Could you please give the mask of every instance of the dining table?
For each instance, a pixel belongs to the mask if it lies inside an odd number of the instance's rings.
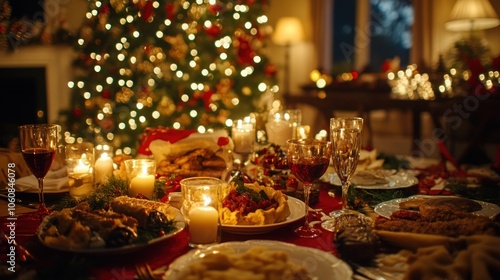
[[[103,252],[95,253],[91,252],[85,253],[50,248],[44,245],[37,237],[36,231],[40,223],[32,220],[28,221],[21,218],[27,213],[34,211],[34,209],[25,207],[22,203],[17,203],[14,211],[16,216],[15,241],[27,251],[33,258],[33,262],[28,262],[21,272],[29,275],[35,273],[49,279],[73,279],[77,276],[81,279],[141,279],[138,275],[138,268],[146,265],[160,278],[168,269],[170,264],[180,257],[195,249],[189,247],[189,231],[185,228],[174,235],[159,242],[134,250],[114,251],[110,253]],[[340,188],[326,179],[317,183],[318,197],[310,206],[309,219],[312,225],[322,230],[322,234],[316,238],[303,238],[296,235],[293,230],[305,222],[303,218],[274,229],[268,232],[258,233],[247,232],[243,233],[235,233],[222,230],[220,243],[224,243],[233,241],[264,240],[278,241],[321,250],[340,258],[335,245],[335,234],[321,228],[321,218],[332,211],[341,209],[342,205],[341,192]],[[410,192],[404,195],[424,194],[439,195],[451,193],[443,187],[438,189],[428,188],[424,181],[427,177],[419,177],[419,181],[408,189]],[[0,202],[0,214],[1,232],[6,233],[10,232],[8,226],[12,216],[7,211],[7,203],[3,198]],[[427,170],[440,175],[443,171],[437,160],[432,160]],[[365,206],[361,211],[373,219],[377,219],[378,215],[371,206]],[[52,200],[49,193],[47,201],[56,203],[57,199]],[[2,257],[7,255],[2,251]],[[1,248],[5,249],[5,242]]]

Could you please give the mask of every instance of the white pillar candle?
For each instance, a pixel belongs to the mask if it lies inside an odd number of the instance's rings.
[[[248,154],[253,152],[253,148],[255,140],[255,130],[252,123],[242,123],[240,120],[232,130],[232,139],[234,143],[234,151],[237,153]]]
[[[214,207],[210,206],[200,206],[192,208],[189,212],[189,220],[190,242],[194,244],[208,244],[217,242],[218,230],[218,212]]]
[[[287,121],[280,119],[275,119],[266,123],[266,129],[268,136],[268,141],[271,143],[276,144],[281,146],[285,146],[287,140],[293,138],[293,128],[291,124]]]
[[[100,158],[96,161],[94,166],[95,172],[95,181],[98,182],[103,182],[107,180],[108,178],[112,176],[113,172],[113,160],[109,157],[107,153],[103,153]]]
[[[141,194],[149,198],[151,198],[153,194],[154,190],[154,187],[155,179],[154,175],[149,175],[146,173],[140,173],[135,177],[131,179],[130,183],[129,194],[131,197],[135,197],[139,194]]]

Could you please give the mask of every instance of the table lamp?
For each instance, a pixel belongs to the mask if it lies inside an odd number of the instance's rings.
[[[491,4],[488,0],[457,0],[451,11],[450,18],[445,24],[445,28],[450,31],[470,31],[471,33],[476,30],[482,30],[496,27],[496,26],[500,25],[500,21],[496,13]]]
[[[281,17],[278,21],[274,32],[272,38],[273,42],[278,45],[283,45],[285,48],[285,64],[284,68],[285,72],[284,77],[284,90],[285,94],[290,94],[290,88],[290,49],[291,45],[303,41],[304,35],[302,25],[299,19],[294,17]]]

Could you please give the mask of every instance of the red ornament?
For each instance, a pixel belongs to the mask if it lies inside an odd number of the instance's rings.
[[[170,21],[174,21],[177,10],[176,6],[172,3],[169,3],[165,5],[165,12],[167,16],[167,17]]]
[[[103,90],[101,96],[106,99],[111,99],[111,93],[109,89],[107,88]]]
[[[105,4],[107,5],[103,5],[99,11],[100,14],[109,14],[110,10],[110,8],[109,4]]]
[[[141,12],[141,16],[143,21],[148,22],[153,16],[153,1],[147,1],[144,6],[144,7]]]
[[[255,55],[248,40],[245,39],[241,37],[237,39],[239,43],[238,50],[238,60],[239,64],[244,65],[253,65],[254,63],[253,59]]]
[[[208,11],[214,15],[216,15],[224,8],[220,5],[209,5],[208,10]]]
[[[220,35],[221,31],[221,30],[220,26],[216,25],[211,25],[210,27],[206,28],[205,27],[205,31],[210,37],[214,38]]]
[[[208,111],[210,110],[210,104],[211,98],[213,94],[213,92],[210,88],[209,90],[205,91],[202,98],[204,103],[205,110]]]
[[[277,69],[275,65],[271,64],[267,64],[265,67],[264,71],[267,76],[275,76],[277,72]]]
[[[82,112],[83,112],[81,108],[79,107],[75,107],[77,108],[74,108],[72,113],[74,117],[79,118],[82,116]]]

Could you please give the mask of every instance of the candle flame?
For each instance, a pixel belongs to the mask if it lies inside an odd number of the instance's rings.
[[[204,194],[203,196],[203,200],[204,206],[208,206],[211,202],[211,197]]]
[[[101,154],[101,158],[104,159],[110,158],[109,157],[108,153],[105,152]]]

